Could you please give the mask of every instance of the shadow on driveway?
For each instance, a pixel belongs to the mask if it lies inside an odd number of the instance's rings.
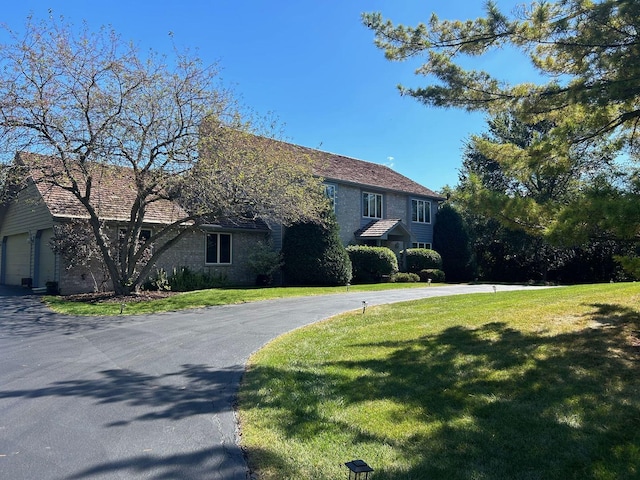
[[[43,303],[41,295],[35,294],[30,290],[22,287],[0,285],[0,337],[13,336],[29,337],[54,332],[70,335],[80,332],[106,328],[125,322],[128,317],[100,317],[97,322],[95,317],[77,317],[54,312]]]

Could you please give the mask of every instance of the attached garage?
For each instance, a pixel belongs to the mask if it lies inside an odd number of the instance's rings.
[[[31,259],[32,243],[28,233],[23,233],[4,237],[2,243],[2,266],[1,264],[3,283],[9,285],[21,285],[22,279],[31,277]]]

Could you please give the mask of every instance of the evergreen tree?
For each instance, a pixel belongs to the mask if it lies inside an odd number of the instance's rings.
[[[339,237],[339,227],[332,212],[326,212],[322,222],[313,222],[297,223],[287,228],[283,242],[283,253],[285,281],[287,284],[300,285],[324,285],[328,286],[345,285],[351,281],[352,273],[351,261]]]
[[[473,275],[471,266],[472,260],[470,238],[463,218],[457,210],[449,204],[445,204],[440,207],[436,216],[436,220],[434,230],[434,249],[439,253],[442,258],[442,268],[446,275],[447,281],[465,281],[470,279]]]

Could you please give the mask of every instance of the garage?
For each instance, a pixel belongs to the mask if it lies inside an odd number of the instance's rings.
[[[3,257],[3,265],[1,266],[5,284],[10,285],[21,285],[22,279],[31,277],[31,252],[32,244],[28,233],[6,236],[2,245],[5,249]]]

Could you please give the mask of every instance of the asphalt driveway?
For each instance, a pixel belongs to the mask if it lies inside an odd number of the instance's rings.
[[[349,310],[361,310],[363,300],[370,306],[420,298],[467,293],[494,293],[491,285],[430,287],[363,294],[351,292],[333,295],[279,300],[135,317],[78,318],[54,314],[40,304],[36,295],[14,295],[25,292],[0,286],[0,479],[206,479],[245,480],[248,476],[246,463],[238,444],[238,435],[233,406],[240,380],[249,355],[280,334]],[[498,286],[499,291],[533,287]]]

